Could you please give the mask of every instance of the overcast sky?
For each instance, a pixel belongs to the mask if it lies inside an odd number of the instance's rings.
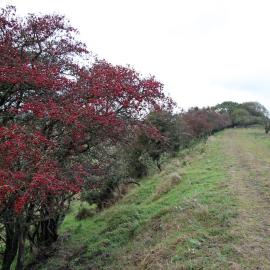
[[[19,14],[34,13],[56,13],[65,14],[71,22],[80,32],[80,38],[87,44],[89,49],[99,56],[115,64],[130,65],[145,75],[152,74],[165,85],[165,90],[177,101],[178,105],[182,107],[214,105],[225,100],[242,101],[259,101],[270,110],[270,1],[254,0],[123,0],[44,0],[0,0],[1,8],[10,3],[15,5]]]

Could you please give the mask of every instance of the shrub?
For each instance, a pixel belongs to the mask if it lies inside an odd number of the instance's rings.
[[[251,116],[247,110],[243,108],[238,108],[233,111],[231,115],[233,124],[235,126],[243,126],[245,127],[249,125],[250,124],[252,124],[252,120]]]
[[[83,207],[81,208],[80,208],[76,216],[77,221],[78,220],[81,220],[92,217],[95,215],[95,210],[93,209],[91,209]]]

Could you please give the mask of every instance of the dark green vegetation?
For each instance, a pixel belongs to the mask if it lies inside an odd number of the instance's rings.
[[[267,212],[269,208],[267,201],[269,197],[269,186],[267,164],[270,160],[269,148],[270,144],[268,136],[263,134],[263,129],[231,129],[210,137],[206,144],[202,143],[198,144],[191,149],[180,152],[178,156],[168,161],[162,172],[141,180],[141,187],[135,187],[117,204],[92,217],[78,222],[75,216],[80,207],[78,203],[73,204],[72,209],[61,227],[62,236],[55,255],[41,268],[40,266],[34,269],[188,269],[243,269],[256,269],[259,265],[263,269],[270,267],[269,256],[270,239],[267,234],[269,229],[270,221]]]
[[[246,127],[250,125],[254,125],[257,124],[261,125],[265,125],[265,130],[267,134],[269,131],[269,113],[267,109],[261,104],[257,102],[250,102],[238,103],[230,101],[227,101],[222,103],[215,106],[214,109],[222,113],[228,113],[230,116],[232,123],[233,126],[239,126]]]

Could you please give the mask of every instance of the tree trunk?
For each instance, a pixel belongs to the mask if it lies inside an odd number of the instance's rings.
[[[6,239],[5,244],[5,249],[4,256],[2,264],[2,270],[10,270],[10,268],[16,256],[18,248],[19,234],[20,236],[19,228],[16,222],[9,223],[5,224]]]
[[[159,159],[158,161],[157,159],[156,164],[160,172],[162,171],[161,165]]]
[[[22,232],[19,237],[18,246],[18,250],[17,261],[15,270],[23,270],[24,268],[25,251],[25,237],[26,233],[24,228],[22,231]]]
[[[38,238],[38,246],[40,247],[44,247],[44,246],[48,247],[55,242],[58,238],[58,232],[57,234],[58,228],[58,218],[54,219],[52,219],[54,218],[43,221],[40,222],[40,232]]]

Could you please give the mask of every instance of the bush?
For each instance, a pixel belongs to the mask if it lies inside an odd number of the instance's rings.
[[[242,126],[247,127],[245,126],[257,124],[262,125],[264,124],[266,119],[268,118],[269,114],[268,110],[261,104],[257,102],[245,102],[241,104],[234,102],[227,101],[217,105],[214,108],[216,111],[224,113],[225,111],[229,115],[232,121],[234,126]]]
[[[121,145],[113,146],[109,144],[98,148],[97,147],[95,156],[88,157],[89,161],[88,160],[89,173],[87,177],[85,177],[85,183],[83,191],[81,195],[81,199],[91,204],[96,204],[99,210],[105,207],[110,205],[117,200],[116,196],[115,191],[120,185],[124,184],[126,179],[128,178],[126,173],[125,162],[122,155]]]
[[[152,167],[153,163],[151,159],[141,143],[138,140],[138,138],[135,138],[134,142],[130,144],[125,148],[125,152],[123,153],[125,160],[126,166],[126,170],[128,175],[133,178],[141,178],[148,175],[150,167]]]
[[[231,121],[229,115],[226,113],[220,113],[210,108],[205,108],[201,109],[197,108],[193,108],[188,111],[189,112],[184,113],[182,117],[183,117],[184,121],[188,127],[188,129],[192,139],[197,138],[201,138],[206,136],[206,137],[213,133],[221,130],[227,127],[231,126]]]
[[[245,127],[253,123],[252,118],[248,111],[246,109],[242,108],[238,108],[233,111],[231,115],[233,124],[235,126],[243,126]]]
[[[91,209],[83,207],[84,208],[79,209],[79,210],[75,218],[78,220],[81,220],[92,217],[95,215],[95,210],[93,209]]]

